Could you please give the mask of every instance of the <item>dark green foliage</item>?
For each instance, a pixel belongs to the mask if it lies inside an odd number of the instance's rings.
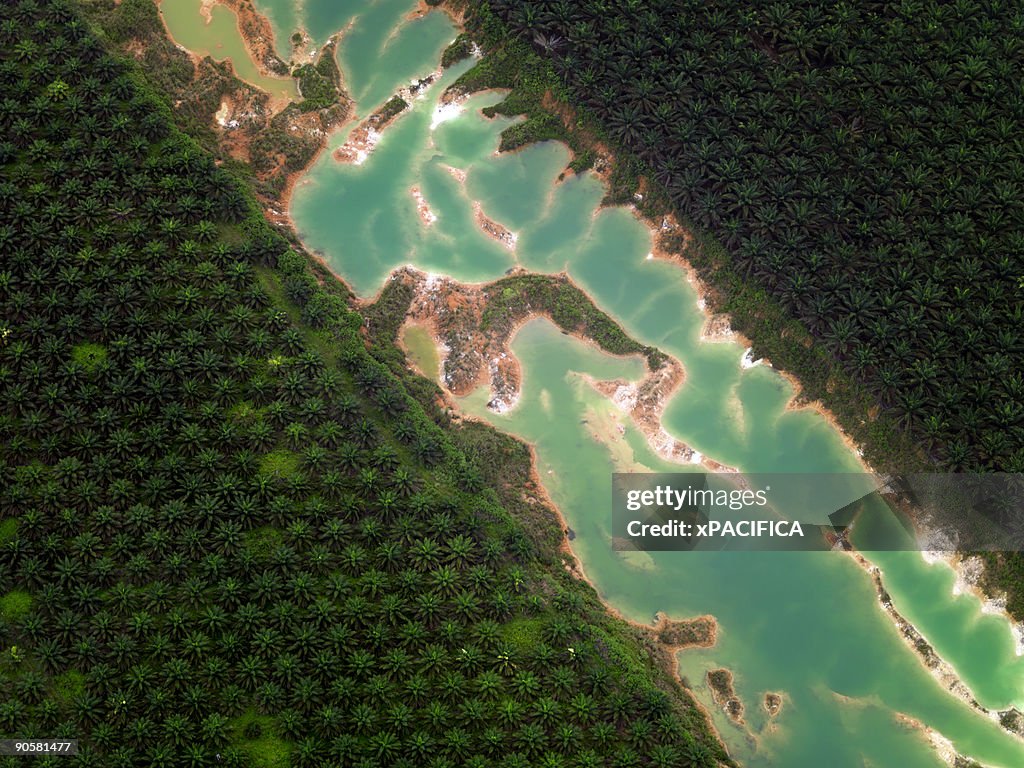
[[[323,106],[327,106],[335,101],[337,96],[334,88],[330,82],[319,73],[314,64],[305,64],[293,71],[292,76],[298,80],[299,90],[303,97],[304,103],[313,108],[319,108]]]
[[[594,150],[588,149],[579,154],[570,162],[569,167],[573,172],[579,174],[593,167],[596,158]]]
[[[327,108],[338,103],[341,96],[340,75],[335,58],[335,43],[332,41],[322,49],[316,64],[304,64],[291,73],[297,80],[302,100],[298,106],[303,111],[310,111]]]
[[[609,190],[603,202],[612,205],[631,204],[634,200],[634,196],[639,186],[639,181],[642,170],[640,163],[634,158],[629,156],[624,156],[617,162],[613,164],[613,168],[609,180]]]
[[[507,88],[511,91],[501,103],[482,110],[489,117],[499,114],[512,116],[524,115],[526,119],[505,129],[501,136],[499,151],[509,151],[534,142],[548,140],[562,140],[575,152],[582,151],[576,136],[566,129],[565,125],[544,106],[545,98],[553,92],[560,92],[560,84],[548,65],[519,41],[508,40],[489,49],[487,55],[481,59],[452,85],[450,90],[457,93],[471,93],[489,88]]]
[[[111,0],[82,0],[81,5],[89,18],[99,22],[110,42],[119,46],[134,42],[141,56],[142,65],[153,72],[160,90],[176,96],[191,84],[195,69],[187,52],[177,47],[167,38],[157,5],[151,0],[122,0],[118,4]]]
[[[325,131],[342,121],[348,103],[340,89],[341,79],[334,55],[335,45],[332,41],[322,49],[316,62],[303,68],[307,82],[299,87],[311,97],[292,104],[270,117],[268,95],[236,77],[229,62],[216,62],[207,55],[195,67],[188,54],[169,39],[153,0],[126,0],[116,4],[111,0],[81,0],[80,6],[103,39],[138,61],[148,80],[155,88],[154,93],[166,103],[178,126],[218,157],[222,167],[249,181],[256,171],[258,192],[271,199],[279,198],[287,181],[288,174],[306,167],[322,143],[311,127]],[[247,115],[235,132],[248,136],[250,166],[236,160],[221,145],[222,134],[214,128],[213,117],[226,97],[245,110]],[[266,64],[276,71],[277,57],[270,57]],[[309,121],[309,112],[317,112],[317,120]]]
[[[664,353],[652,347],[642,345],[629,337],[615,321],[595,306],[586,294],[564,277],[525,274],[506,277],[488,286],[486,293],[487,303],[480,323],[484,330],[493,327],[509,328],[513,322],[532,312],[545,312],[561,328],[593,340],[604,350],[616,355],[643,354],[653,370],[659,368],[666,359]]]
[[[122,48],[131,45],[140,55],[139,63],[169,106],[178,105],[174,112],[180,126],[211,148],[215,145],[214,133],[209,118],[219,106],[221,98],[231,87],[230,65],[225,62],[218,64],[209,58],[204,59],[197,71],[188,53],[177,46],[168,38],[156,4],[151,0],[123,0],[116,4],[111,0],[81,0],[82,9],[108,42]]]
[[[443,395],[439,386],[433,381],[411,373],[404,351],[397,345],[398,334],[407,314],[414,292],[410,284],[402,280],[388,281],[373,304],[364,308],[362,312],[368,334],[373,341],[371,354],[390,369],[393,375],[401,379],[408,393],[418,402],[433,421],[442,426],[450,425],[450,415],[443,405]]]
[[[26,0],[0,6],[0,71],[5,74],[0,130],[10,145],[0,159],[0,233],[4,238],[0,280],[0,621],[0,736],[59,735],[81,739],[77,766],[445,766],[502,761],[508,765],[609,765],[632,753],[643,765],[697,742],[706,746],[674,765],[708,766],[725,759],[690,702],[655,669],[633,630],[607,616],[590,589],[566,575],[549,534],[535,535],[509,514],[510,487],[489,488],[499,465],[479,468],[458,443],[476,446],[484,459],[501,451],[527,472],[526,446],[478,427],[455,435],[437,427],[378,358],[340,290],[270,227],[213,158],[175,130],[161,101],[99,47],[60,0]],[[537,505],[527,524],[549,532],[553,517]],[[652,735],[633,745],[634,725]]]
[[[363,312],[366,326],[374,339],[381,342],[393,342],[397,340],[399,330],[405,319],[415,292],[413,287],[409,282],[402,280],[389,280],[385,284],[375,302]]]
[[[578,117],[566,109],[569,94],[551,66],[530,47],[509,34],[503,24],[481,4],[476,6],[467,22],[486,50],[486,55],[450,87],[456,93],[470,93],[489,88],[507,88],[511,91],[501,103],[482,109],[485,115],[525,116],[525,121],[506,128],[502,133],[498,151],[511,151],[532,143],[548,140],[562,141],[572,150],[574,158],[569,165],[570,170],[578,174],[592,167],[595,161],[594,135],[603,132],[588,114]],[[613,165],[610,190],[604,202],[608,204],[630,203],[639,185],[640,163],[625,154]],[[648,211],[652,213],[662,213],[662,209]]]
[[[467,33],[461,33],[445,50],[442,55],[441,62],[441,66],[445,69],[462,60],[470,56],[472,52],[472,39]]]
[[[387,101],[384,105],[376,114],[378,120],[378,124],[386,123],[396,116],[408,107],[408,103],[397,94]]]

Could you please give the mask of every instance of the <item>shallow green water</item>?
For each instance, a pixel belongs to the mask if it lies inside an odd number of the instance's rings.
[[[937,766],[943,763],[919,731],[899,722],[898,713],[917,719],[952,740],[958,750],[992,765],[1024,766],[1024,745],[942,689],[907,647],[877,603],[869,576],[847,556],[836,553],[614,553],[610,547],[610,472],[616,469],[679,470],[656,457],[631,422],[581,377],[638,379],[644,370],[638,360],[613,358],[561,334],[546,321],[527,323],[512,344],[525,373],[519,405],[502,416],[486,411],[487,392],[479,390],[463,400],[462,407],[535,444],[541,478],[577,535],[572,545],[602,596],[629,617],[647,622],[658,609],[678,618],[711,612],[720,620],[719,641],[713,649],[682,652],[679,665],[703,702],[713,708],[703,680],[708,668],[730,667],[746,709],[746,730],[733,725],[716,711],[714,720],[733,754],[748,765],[792,768]],[[486,121],[477,109],[502,97],[491,93],[472,98],[458,118],[434,125],[435,99],[468,63],[453,71],[392,125],[363,165],[340,165],[326,152],[295,191],[292,213],[301,236],[362,296],[375,295],[393,268],[405,264],[471,281],[494,279],[516,264],[547,273],[566,271],[636,338],[658,346],[682,360],[688,379],[665,413],[665,428],[708,456],[748,471],[856,472],[859,463],[835,432],[813,411],[786,411],[791,387],[768,367],[741,368],[744,349],[733,343],[700,342],[704,317],[680,267],[646,258],[652,242],[646,229],[626,209],[596,209],[603,190],[591,176],[556,181],[569,156],[563,146],[547,143],[504,157],[493,154],[506,120]],[[984,705],[999,708],[1024,701],[1024,671],[1005,620],[983,614],[974,598],[953,596],[949,569],[928,565],[918,553],[875,554],[896,605],[958,670]],[[441,14],[404,22],[410,2],[370,2],[346,32],[338,57],[360,115],[368,114],[409,78],[430,72],[455,31]],[[306,0],[304,24],[318,41],[351,23],[356,4]],[[482,234],[473,220],[472,203],[519,236],[514,253]],[[785,694],[784,710],[772,724],[759,705],[766,690]],[[418,186],[437,219],[426,227],[417,216],[411,187]],[[448,172],[449,166],[465,172],[464,183]]]
[[[256,0],[254,4],[259,11],[267,17],[273,27],[278,54],[287,60],[292,49],[290,41],[292,34],[299,30],[301,14],[294,0]],[[325,41],[318,41],[322,44]]]
[[[895,711],[917,718],[953,740],[958,749],[997,765],[1019,766],[1024,750],[994,725],[942,690],[911,653],[877,605],[871,580],[849,557],[834,553],[616,553],[611,551],[608,515],[580,514],[580,510],[607,508],[608,473],[615,470],[671,468],[652,454],[641,436],[577,375],[579,371],[602,377],[631,374],[613,367],[622,363],[566,337],[542,319],[524,327],[512,347],[523,364],[525,385],[520,407],[503,416],[488,415],[495,424],[536,443],[542,478],[577,534],[573,546],[604,598],[641,622],[660,610],[677,617],[713,613],[721,626],[716,647],[680,653],[680,668],[706,704],[712,706],[703,679],[708,670],[724,665],[734,671],[736,688],[746,707],[747,733],[716,712],[715,721],[733,753],[749,766],[929,766],[942,764],[916,732],[895,721]],[[766,691],[783,692],[786,703],[774,730],[759,705]],[[463,405],[477,415],[487,415],[484,394],[475,392]],[[892,560],[919,562],[917,554],[902,553]],[[618,416],[626,434],[606,426]],[[613,437],[603,443],[593,439],[590,430]],[[936,594],[937,603],[948,602],[948,591]],[[585,420],[582,430],[571,428]]]
[[[220,4],[212,6],[210,24],[200,14],[203,0],[161,0],[159,8],[171,35],[177,43],[200,55],[210,55],[216,62],[229,58],[239,78],[266,91],[274,96],[292,99],[298,96],[295,83],[292,77],[267,77],[262,74],[247,52],[237,25],[237,18],[233,11]]]
[[[438,381],[440,374],[440,362],[438,350],[429,331],[424,327],[410,324],[404,327],[401,333],[400,341],[411,363],[425,376],[433,381]]]

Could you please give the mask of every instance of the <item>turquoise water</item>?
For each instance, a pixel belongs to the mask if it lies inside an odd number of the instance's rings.
[[[520,330],[511,347],[523,366],[524,387],[518,406],[502,416],[486,411],[487,392],[480,389],[461,401],[463,408],[535,444],[541,480],[577,534],[572,546],[602,597],[629,618],[647,622],[657,610],[678,617],[712,613],[721,625],[716,647],[680,653],[680,670],[709,709],[731,752],[747,765],[799,768],[880,766],[894,768],[943,765],[934,748],[905,718],[914,718],[952,741],[957,750],[993,766],[1024,766],[1024,743],[1003,733],[996,724],[943,690],[908,648],[878,604],[870,578],[850,557],[837,553],[616,553],[610,548],[610,473],[615,470],[678,470],[656,456],[630,420],[592,387],[587,378],[638,380],[644,372],[639,360],[610,357],[537,319]],[[393,268],[406,264],[468,281],[494,280],[515,264],[544,273],[566,272],[635,337],[681,359],[687,379],[663,415],[666,430],[708,456],[747,471],[857,472],[858,459],[822,417],[810,410],[786,410],[793,390],[783,378],[766,366],[743,369],[740,344],[700,342],[704,316],[680,266],[647,258],[652,236],[627,209],[598,209],[602,185],[590,175],[557,180],[570,156],[562,145],[547,143],[497,157],[498,134],[510,121],[483,119],[478,109],[501,99],[501,94],[482,94],[466,102],[460,116],[432,127],[437,97],[469,62],[452,71],[388,129],[365,164],[341,165],[325,152],[296,189],[291,211],[300,235],[362,296],[375,295]],[[1024,702],[1022,663],[1005,620],[982,614],[976,599],[952,594],[951,573],[913,553],[873,554],[896,605],[960,673],[982,703],[995,709]],[[410,2],[342,3],[307,0],[299,17],[318,41],[346,27],[338,58],[360,115],[368,115],[410,78],[429,73],[456,31],[441,13],[407,21]],[[729,667],[746,708],[746,726],[735,726],[715,709],[703,680],[708,668]],[[484,236],[473,219],[473,203],[519,237],[514,252]],[[784,711],[772,722],[759,705],[767,690],[784,693]],[[438,219],[427,227],[418,216],[411,188],[417,186]],[[344,142],[348,127],[332,139],[332,147]]]
[[[541,477],[577,535],[572,545],[604,598],[631,618],[645,622],[658,610],[678,617],[712,613],[721,627],[714,648],[684,651],[679,657],[681,671],[707,706],[713,706],[703,681],[707,671],[724,665],[734,671],[736,688],[745,705],[747,729],[737,727],[716,711],[715,722],[734,755],[750,766],[929,766],[942,764],[918,732],[897,721],[895,712],[921,720],[955,742],[957,749],[994,765],[1018,766],[1024,753],[1019,742],[1003,734],[997,726],[939,688],[876,604],[874,588],[865,572],[847,556],[832,552],[760,553],[618,553],[611,551],[609,517],[580,511],[607,508],[608,476],[613,471],[672,469],[651,452],[641,435],[578,375],[582,372],[606,378],[631,374],[608,366],[623,363],[564,336],[545,320],[538,320],[522,329],[512,348],[524,365],[524,391],[519,408],[489,420],[537,445]],[[760,706],[765,691],[783,692],[785,707],[773,725]],[[916,553],[890,553],[912,572],[905,579],[914,584],[918,574],[912,563],[924,563]],[[482,392],[464,399],[466,410],[488,417]],[[994,683],[1002,674],[983,656],[984,678]],[[800,447],[789,446],[778,454],[783,465]],[[617,419],[625,428],[624,436],[606,426]],[[931,596],[939,604],[948,602],[948,591]],[[771,454],[766,454],[761,470],[770,468]],[[571,426],[586,421],[583,431]]]
[[[278,52],[287,61],[291,50],[290,38],[294,32],[299,31],[300,23],[300,12],[294,0],[256,0],[255,7],[268,18],[273,28]]]
[[[403,328],[400,338],[401,345],[404,349],[409,360],[423,375],[434,380],[438,380],[440,375],[440,361],[438,351],[429,330],[422,326],[409,324]]]

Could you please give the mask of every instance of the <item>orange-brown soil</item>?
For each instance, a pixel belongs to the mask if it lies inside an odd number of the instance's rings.
[[[633,208],[634,215],[651,229],[653,245],[649,258],[666,260],[683,268],[697,295],[698,307],[708,315],[701,336],[704,342],[735,342],[748,348],[753,345],[748,338],[732,329],[729,316],[723,313],[715,313],[711,308],[722,303],[721,298],[707,287],[699,278],[687,259],[686,251],[694,245],[692,234],[679,224],[674,215],[667,214],[654,221],[648,220],[638,209]],[[834,414],[818,400],[811,401],[801,396],[802,388],[798,379],[787,371],[778,370],[780,374],[788,381],[793,389],[793,395],[786,406],[787,410],[809,409],[814,411],[827,421],[840,436],[847,448],[856,455],[866,472],[875,471],[864,461],[862,448],[844,431]],[[767,359],[756,361],[771,366],[771,361]]]
[[[406,318],[429,329],[442,354],[441,382],[455,396],[463,396],[484,385],[490,388],[488,407],[497,412],[505,412],[517,403],[521,385],[521,370],[508,345],[522,324],[536,316],[547,314],[543,310],[525,307],[507,323],[492,323],[484,330],[483,316],[494,291],[494,283],[464,284],[444,276],[428,275],[407,266],[394,272],[391,279],[402,281],[414,291]],[[661,417],[665,404],[684,381],[684,369],[676,359],[668,358],[659,368],[649,369],[640,382],[619,381],[595,381],[589,377],[583,377],[622,410],[629,414],[655,451],[665,459],[681,463],[698,463],[711,472],[737,472],[734,468],[701,455],[662,429]],[[569,281],[563,274],[548,278],[555,281]],[[590,343],[594,342],[578,334],[573,334]]]
[[[445,13],[453,22],[455,26],[461,29],[465,15],[465,9],[460,3],[460,7],[453,7],[452,3],[443,3],[439,5],[433,6],[424,0],[417,0],[416,7],[407,14],[406,18],[410,20],[416,19],[426,15],[433,10]]]
[[[502,333],[486,333],[481,330],[483,312],[487,303],[487,284],[462,284],[448,278],[426,275],[408,267],[396,272],[393,279],[402,280],[413,286],[415,293],[406,317],[429,328],[443,352],[441,381],[449,391],[458,396],[467,394],[483,384],[490,385],[491,395],[488,406],[498,411],[506,410],[514,404],[518,396],[521,377],[519,365],[508,349],[508,344],[514,333],[514,328]]]
[[[547,111],[560,118],[565,126],[576,135],[582,145],[594,153],[594,160],[591,171],[606,184],[609,182],[614,165],[615,158],[608,146],[589,131],[579,127],[577,112],[569,105],[556,98],[550,91],[546,91],[541,100],[541,106]],[[569,148],[572,155],[570,162],[575,159],[575,153]]]

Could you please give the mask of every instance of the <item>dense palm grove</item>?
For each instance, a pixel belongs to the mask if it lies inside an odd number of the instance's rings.
[[[892,416],[909,428],[931,458],[950,468],[1024,470],[1024,373],[1022,369],[1024,306],[1024,160],[1018,131],[1024,119],[1024,9],[1009,0],[906,0],[897,3],[733,2],[686,0],[575,3],[553,0],[489,0],[484,4],[555,64],[577,104],[584,106],[617,142],[644,161],[684,217],[725,244],[737,272],[761,285],[828,348],[847,375],[867,386]]]
[[[308,273],[306,261],[269,230],[242,189],[192,142],[172,129],[165,109],[127,66],[109,57],[62,1],[22,0],[0,9],[0,736],[79,737],[77,758],[40,758],[39,765],[122,766],[709,766],[721,754],[680,692],[658,677],[634,633],[602,613],[591,592],[566,574],[558,558],[501,509],[473,466],[366,347],[358,317]]]

